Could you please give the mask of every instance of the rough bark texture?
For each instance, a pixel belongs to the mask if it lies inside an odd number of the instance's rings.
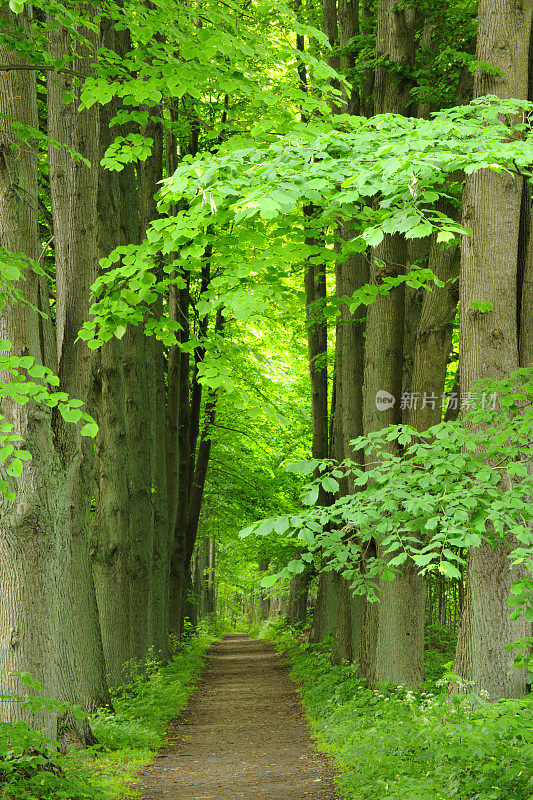
[[[290,623],[305,623],[307,618],[307,606],[308,602],[309,584],[311,579],[310,572],[306,571],[293,577],[290,583],[290,587],[289,602],[287,612],[287,618]]]
[[[355,457],[349,442],[363,433],[363,382],[365,317],[364,306],[351,313],[346,304],[342,304],[336,331],[337,341],[337,394],[336,398],[334,448],[333,457],[338,460]],[[333,657],[336,662],[350,661],[357,658],[361,633],[358,627],[362,619],[362,606],[366,600],[361,596],[354,596],[348,583],[339,577],[338,588],[338,615],[335,635]],[[338,297],[350,296],[368,281],[368,263],[363,253],[350,256],[346,262],[339,263],[336,268],[336,292]],[[352,235],[349,225],[343,224],[338,229],[341,238],[348,242]],[[352,481],[348,479],[340,489],[352,493],[355,489]]]
[[[50,191],[54,225],[54,241],[56,249],[56,321],[58,368],[61,388],[72,396],[91,404],[93,360],[91,352],[82,341],[76,342],[77,334],[88,316],[90,288],[96,276],[97,256],[97,208],[98,170],[74,159],[67,151],[50,146],[48,156],[50,167]],[[66,534],[70,539],[72,559],[69,589],[76,628],[73,640],[78,678],[85,707],[91,710],[109,701],[96,599],[89,555],[89,526],[93,476],[93,444],[80,437],[79,427],[57,420],[56,438],[65,469],[65,498]],[[99,127],[99,113],[97,105],[81,112],[79,108],[79,88],[71,85],[75,100],[66,106],[62,99],[66,81],[52,73],[48,80],[48,131],[50,136],[80,153],[93,165],[98,161]],[[92,67],[93,49],[98,44],[98,32],[85,29],[86,44],[70,43],[68,32],[60,28],[49,33],[49,51],[55,59],[75,53],[77,57],[77,70],[82,74],[88,74]],[[67,642],[65,648],[73,646]]]
[[[12,671],[28,671],[41,681],[45,691],[53,692],[55,685],[54,662],[56,657],[57,633],[54,629],[51,604],[55,599],[52,593],[53,573],[55,567],[55,527],[57,516],[54,494],[58,491],[59,467],[52,441],[51,412],[39,409],[32,403],[22,406],[3,399],[2,410],[4,417],[29,444],[34,459],[26,465],[17,487],[17,505],[0,497],[1,522],[0,533],[0,669],[2,676],[2,691],[19,691],[16,679],[8,677]],[[17,137],[5,117],[0,119],[0,246],[37,260],[40,251],[37,221],[37,181],[38,167],[37,152],[29,144],[21,144],[17,152],[11,148]],[[13,71],[0,73],[0,112],[34,128],[38,126],[35,74]],[[14,355],[29,354],[42,364],[42,345],[37,316],[24,305],[3,307],[0,321],[2,337],[12,341]],[[17,703],[4,702],[1,709],[4,722],[23,718],[56,732],[53,719],[24,712]],[[37,304],[39,278],[29,269],[24,286],[26,298]],[[1,64],[25,63],[19,56],[2,45],[0,49]],[[1,20],[13,25],[13,15],[5,6],[0,12]],[[27,9],[16,21],[24,27],[30,23],[30,13]]]
[[[436,237],[432,238],[429,259],[429,267],[438,278],[447,284],[443,287],[434,286],[431,291],[424,292],[420,319],[416,333],[410,390],[416,401],[408,411],[407,422],[421,432],[426,430],[441,420],[442,400],[446,375],[446,369],[452,345],[453,323],[458,301],[459,250],[456,246],[444,248],[436,243]]]
[[[124,666],[132,657],[130,630],[129,562],[130,536],[128,478],[129,458],[126,437],[126,402],[123,365],[124,357],[124,341],[113,338],[100,349],[93,390],[95,409],[99,426],[96,442],[95,463],[95,511],[91,524],[91,557],[107,675],[110,686],[117,686],[124,682]],[[107,257],[117,244],[128,244],[138,239],[138,216],[133,199],[136,195],[134,169],[132,165],[128,165],[120,172],[112,172],[100,167],[98,202],[99,235],[98,242],[99,258]],[[108,126],[118,110],[118,100],[101,107],[100,144],[100,158],[116,135],[126,135],[127,129]],[[129,33],[117,32],[108,22],[101,31],[103,45],[122,54],[129,48]]]
[[[148,628],[149,632],[149,644],[161,658],[166,659],[168,655],[168,625],[169,611],[168,600],[170,537],[168,519],[166,432],[166,389],[164,377],[164,356],[162,343],[151,336],[146,343],[147,353],[149,416],[151,431],[150,453],[152,496],[152,520],[153,530]],[[140,225],[142,234],[146,232],[150,224],[158,215],[156,197],[163,175],[163,131],[161,122],[151,121],[143,128],[142,133],[153,140],[152,152],[149,158],[138,166],[139,202]],[[161,316],[162,310],[160,301],[155,304],[154,316]]]
[[[469,392],[475,380],[505,378],[519,365],[517,319],[517,273],[522,181],[517,177],[485,170],[476,173],[467,179],[463,201],[463,223],[472,228],[472,235],[463,237],[461,269],[460,366],[462,392]],[[503,544],[494,550],[487,546],[470,549],[467,576],[467,600],[464,607],[454,671],[488,692],[491,699],[522,696],[526,689],[525,670],[511,670],[513,657],[505,649],[505,645],[528,633],[524,619],[511,622],[507,600],[511,583],[519,575],[509,568],[508,549]],[[501,75],[477,74],[475,82],[475,95],[496,94],[502,97],[528,97],[528,66],[533,4],[529,0],[524,3],[512,3],[507,0],[481,0],[479,5],[477,59],[490,62],[505,72]],[[492,302],[492,310],[481,314],[470,305],[475,301]]]
[[[389,68],[385,66],[376,68],[374,92],[375,113],[398,113],[408,115],[412,99],[410,93],[412,86],[412,79],[409,74],[414,62],[416,11],[414,7],[407,5],[401,0],[378,0],[376,39],[376,54],[378,58],[384,58],[391,63]]]
[[[350,51],[345,49],[351,40],[359,34],[359,4],[358,0],[338,0],[337,9],[337,20],[339,40],[339,45],[341,49],[340,67],[343,74],[348,74],[355,69],[356,63],[356,55],[355,50]],[[359,96],[357,89],[353,88],[345,99],[342,109],[343,113],[358,114],[360,109]]]
[[[338,596],[338,577],[336,573],[332,572],[321,572],[319,576],[317,593],[317,597],[313,619],[313,623],[309,638],[310,643],[317,643],[334,634],[336,627],[339,601]]]
[[[9,480],[17,494],[16,503],[1,499],[0,566],[0,671],[5,677],[13,670],[27,671],[40,681],[45,695],[90,706],[104,698],[105,689],[95,671],[94,653],[76,648],[71,590],[73,580],[77,590],[85,590],[88,565],[85,532],[81,532],[81,551],[73,539],[72,500],[78,499],[79,437],[71,431],[63,437],[50,411],[31,402],[21,406],[6,399],[1,406],[6,419],[23,438],[33,455],[16,484]],[[8,122],[0,122],[0,242],[2,246],[35,259],[41,255],[37,224],[37,148],[23,143],[14,150],[9,146],[17,140]],[[31,355],[36,362],[57,368],[57,361],[50,349],[52,334],[50,323],[29,306],[18,303],[3,307],[0,328],[3,336],[12,342],[14,355]],[[13,70],[0,74],[0,111],[24,123],[38,128],[36,85],[33,73]],[[59,719],[52,711],[29,720],[63,742],[75,738],[83,743],[94,741],[86,722],[79,722],[66,715]],[[72,352],[76,309],[62,288],[58,285],[62,357],[68,349]],[[42,303],[48,298],[41,279],[30,268],[21,287],[27,300],[48,314],[51,309]],[[15,720],[28,717],[17,703],[2,703],[3,719]],[[0,60],[5,64],[21,63],[19,57],[1,47]],[[72,289],[83,304],[84,271]],[[90,608],[84,608],[83,633],[91,634]],[[26,11],[16,20],[24,29],[30,21],[30,11]],[[80,684],[81,658],[86,658],[87,679]],[[13,16],[5,7],[0,13],[8,26],[13,23]],[[71,243],[74,251],[84,231],[76,231]],[[6,678],[2,689],[17,689],[12,679]],[[75,206],[79,195],[71,200]]]
[[[519,354],[520,367],[527,367],[533,365],[533,237],[531,221],[530,219],[528,242],[525,261],[520,282],[520,294],[519,298],[520,306]]]
[[[362,633],[360,663],[372,667],[368,677],[374,681],[389,680],[394,667],[393,680],[414,687],[422,679],[423,649],[411,647],[411,636],[396,609],[401,609],[417,630],[424,625],[424,590],[409,569],[405,569],[391,582],[382,585],[380,602],[375,610],[369,606],[363,616],[369,629]],[[365,434],[389,425],[401,422],[400,402],[403,378],[405,318],[405,289],[399,286],[386,297],[379,297],[369,308],[367,318],[365,359],[363,425]],[[376,52],[378,58],[384,58],[391,62],[392,70],[385,65],[377,67],[374,87],[375,113],[409,113],[411,80],[408,73],[414,62],[416,12],[397,0],[378,0],[377,15]],[[396,275],[404,271],[408,262],[408,248],[402,236],[386,236],[382,244],[375,250],[371,268],[371,281],[378,284],[384,275]],[[377,627],[374,653],[369,630]],[[384,555],[379,546],[378,553]]]

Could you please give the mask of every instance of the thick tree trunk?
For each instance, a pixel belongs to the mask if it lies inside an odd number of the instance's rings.
[[[339,582],[339,576],[333,572],[321,572],[319,576],[316,605],[313,617],[313,625],[310,634],[309,641],[312,643],[318,643],[335,633],[337,621],[339,598],[338,586]]]
[[[443,395],[448,361],[452,346],[453,323],[457,307],[459,267],[459,250],[456,246],[445,248],[438,245],[434,236],[430,250],[429,267],[438,278],[447,284],[443,287],[436,286],[424,294],[420,319],[416,334],[410,392],[412,400],[407,416],[408,423],[420,431],[424,431],[441,420]]]
[[[338,460],[356,457],[350,445],[351,440],[363,433],[363,386],[365,331],[365,307],[359,307],[353,314],[343,303],[336,331],[338,360],[337,369],[338,379],[334,429],[335,435],[333,457]],[[339,662],[357,659],[361,633],[357,626],[362,620],[362,606],[366,602],[362,596],[353,595],[349,584],[340,577],[338,585],[338,616],[334,642],[333,659]],[[336,292],[338,297],[350,296],[368,281],[368,265],[364,254],[354,254],[345,262],[336,266]],[[347,242],[352,236],[349,226],[345,224],[339,228],[339,235]],[[340,489],[353,494],[355,488],[350,477]]]
[[[56,563],[56,528],[58,517],[55,496],[59,492],[60,470],[52,439],[51,412],[29,403],[22,406],[4,399],[1,406],[4,417],[25,440],[24,445],[29,446],[33,457],[16,483],[17,505],[1,497],[0,558],[0,667],[2,692],[19,693],[18,681],[11,676],[12,672],[28,671],[41,682],[44,692],[53,696],[56,685],[57,631],[54,627],[53,601],[53,571],[61,562]],[[35,259],[39,258],[40,244],[38,230],[38,151],[24,142],[16,152],[11,146],[17,138],[6,117],[12,117],[22,124],[38,127],[35,73],[11,70],[0,74],[0,111],[4,116],[0,120],[0,246]],[[38,316],[25,305],[4,306],[0,319],[1,335],[13,343],[13,355],[30,355],[42,364],[43,344],[39,329]],[[55,716],[25,712],[18,703],[5,701],[1,706],[2,721],[26,720],[53,733],[57,733]],[[26,299],[37,305],[39,279],[29,268],[23,286]],[[5,64],[24,63],[18,55],[0,45],[0,63]],[[8,26],[14,24],[14,15],[5,7],[0,12],[0,17]],[[26,10],[17,18],[17,24],[28,27],[31,11]]]
[[[462,249],[460,302],[460,363],[462,392],[469,392],[475,380],[506,378],[519,365],[517,318],[517,275],[520,215],[523,185],[520,178],[483,169],[467,179],[463,201],[463,223],[472,229],[472,235],[463,237]],[[511,622],[507,601],[511,584],[518,577],[517,570],[509,568],[508,549],[503,543],[494,550],[485,545],[469,550],[466,594],[454,671],[474,683],[477,690],[486,690],[492,700],[508,697],[522,697],[526,690],[526,671],[511,669],[513,656],[505,650],[505,645],[529,633],[524,618]],[[530,1],[518,4],[505,0],[481,0],[479,5],[477,58],[501,69],[502,75],[477,74],[475,82],[475,95],[496,94],[502,97],[526,98],[528,94],[528,67],[533,5]],[[471,307],[474,301],[490,302],[493,309],[483,314]]]
[[[160,657],[166,659],[168,654],[170,542],[168,515],[167,457],[166,450],[166,389],[164,375],[164,356],[162,343],[151,337],[146,340],[147,356],[149,415],[151,430],[151,444],[150,459],[152,478],[153,543],[150,588],[150,603],[148,623],[149,643]],[[156,198],[163,175],[163,130],[160,122],[151,121],[143,128],[142,133],[153,140],[152,152],[149,158],[138,165],[140,233],[145,233],[151,223],[158,216]],[[156,317],[161,315],[161,303],[157,303],[155,310]]]
[[[407,567],[393,581],[382,584],[381,596],[377,609],[367,608],[365,618],[369,629],[363,633],[361,640],[363,650],[367,655],[359,660],[373,670],[367,675],[373,681],[392,680],[412,686],[421,680],[420,666],[423,656],[423,649],[411,647],[411,633],[398,617],[396,609],[401,608],[418,630],[423,628],[425,591]],[[387,297],[379,297],[369,308],[367,317],[363,411],[363,426],[365,434],[401,422],[401,400],[403,372],[405,319],[405,289],[398,286]],[[378,57],[385,56],[397,65],[397,71],[377,67],[375,82],[375,113],[409,113],[411,80],[409,73],[414,60],[416,12],[414,8],[407,8],[398,0],[379,0],[377,13],[376,52]],[[405,240],[399,235],[387,237],[375,251],[371,271],[372,283],[379,283],[384,275],[396,275],[405,270],[408,262],[408,250]],[[375,627],[377,631],[374,655],[368,632]],[[391,676],[391,652],[395,652],[398,656]],[[377,552],[383,556],[380,546]],[[415,587],[418,593],[411,594]],[[415,617],[421,613],[421,620]]]
[[[88,706],[105,698],[105,688],[95,677],[93,654],[84,649],[82,655],[87,661],[82,665],[75,638],[71,589],[72,578],[84,588],[85,565],[73,564],[73,557],[81,556],[73,539],[71,504],[77,493],[76,469],[79,465],[78,450],[69,448],[72,439],[53,423],[50,411],[31,402],[21,406],[6,399],[2,404],[5,418],[23,438],[33,457],[18,480],[8,482],[17,495],[16,505],[3,499],[0,535],[0,672],[6,677],[13,671],[28,671],[40,682],[45,695]],[[37,220],[38,197],[37,186],[38,166],[37,149],[24,143],[14,152],[10,146],[16,138],[7,121],[0,122],[0,242],[2,246],[37,260],[40,254]],[[12,342],[14,355],[31,355],[36,362],[57,368],[49,346],[52,336],[49,322],[28,305],[4,306],[1,317],[1,335]],[[7,71],[0,76],[0,111],[33,128],[38,128],[36,85],[32,72]],[[26,719],[65,742],[75,738],[83,743],[94,740],[86,722],[75,721],[69,714],[60,720],[54,712],[46,712],[33,719],[16,703],[2,703],[2,716],[8,720]],[[65,301],[64,287],[58,284],[58,315],[65,349],[73,346],[72,332],[77,320],[73,307]],[[26,278],[21,287],[26,299],[38,308],[47,295],[40,278],[28,267]],[[20,61],[20,57],[1,46],[0,60],[11,65]],[[84,619],[80,621],[85,633],[92,630],[88,623],[91,609],[86,607]],[[13,24],[13,15],[5,8],[0,13],[7,26]],[[26,11],[17,18],[17,25],[28,26],[30,12]],[[1,689],[18,689],[14,680],[8,677]],[[87,667],[89,679],[79,686],[82,666]],[[84,289],[83,276],[72,290]],[[84,538],[81,557],[87,559],[86,542]],[[41,306],[43,312],[49,314],[49,307]],[[78,298],[83,304],[83,294],[78,293]]]
[[[133,657],[140,660],[144,660],[150,644],[148,622],[151,591],[153,548],[153,524],[151,486],[151,463],[150,456],[151,446],[149,416],[150,410],[147,392],[147,352],[148,346],[142,329],[129,327],[124,337],[124,372],[126,403],[126,437],[129,460],[128,480],[129,498],[130,546],[128,566],[129,580],[130,624],[130,645]]]
[[[97,105],[81,112],[79,108],[79,90],[72,84],[74,99],[67,107],[63,101],[64,79],[52,73],[48,80],[48,132],[51,137],[75,149],[90,161],[91,167],[74,159],[64,150],[49,146],[50,188],[56,255],[56,319],[59,374],[61,389],[91,405],[93,361],[91,352],[82,341],[76,342],[77,334],[88,316],[90,288],[96,276],[97,258],[97,206],[98,174],[99,114]],[[91,710],[109,701],[96,599],[89,555],[89,527],[93,480],[94,446],[80,436],[79,430],[73,424],[58,423],[58,441],[66,471],[65,513],[72,552],[70,598],[77,631],[74,640],[79,683],[87,710]],[[87,76],[92,68],[93,49],[99,41],[96,31],[83,30],[87,45],[71,44],[68,32],[60,28],[49,34],[49,50],[54,59],[76,54],[78,71]]]
[[[287,618],[290,623],[305,623],[307,619],[307,610],[309,589],[309,585],[311,578],[309,572],[306,571],[291,578],[289,601],[287,612]]]
[[[396,69],[380,67],[376,68],[374,91],[375,113],[397,113],[408,115],[412,99],[410,92],[412,85],[411,72],[414,60],[415,42],[416,10],[414,6],[408,6],[401,0],[378,0],[376,38],[376,54],[378,58],[384,56],[394,62]]]

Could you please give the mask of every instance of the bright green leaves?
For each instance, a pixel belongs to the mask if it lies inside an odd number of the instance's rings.
[[[9,0],[9,8],[16,14],[22,13],[24,10],[25,0]]]
[[[471,308],[478,311],[481,315],[487,312],[493,310],[493,306],[492,302],[473,301],[470,305]]]
[[[134,133],[132,133],[125,137],[119,136],[114,141],[107,149],[101,161],[102,166],[110,170],[119,171],[123,170],[126,164],[144,161],[150,156],[153,143],[153,139]]]
[[[35,362],[33,356],[19,356],[6,354],[12,349],[11,341],[0,339],[0,371],[9,375],[11,379],[0,382],[0,398],[4,404],[11,402],[20,405],[25,405],[30,402],[38,403],[51,408],[57,408],[64,421],[69,423],[86,422],[80,432],[82,436],[95,437],[98,427],[91,416],[81,409],[83,402],[69,397],[65,392],[54,390],[59,384],[59,378],[48,368]],[[15,433],[14,425],[0,415],[0,461],[5,465],[5,474],[9,477],[16,479],[21,476],[24,464],[32,459],[30,452],[19,447],[18,443],[22,441],[22,437]],[[8,500],[15,500],[15,493],[6,480],[0,480],[0,491]]]
[[[493,547],[512,538],[520,544],[509,552],[511,561],[533,574],[533,510],[530,500],[533,489],[533,477],[527,467],[533,460],[533,374],[530,368],[515,373],[507,380],[480,385],[476,401],[470,411],[462,410],[471,423],[468,427],[458,422],[441,423],[422,434],[403,425],[393,426],[353,441],[354,448],[372,455],[366,470],[348,459],[333,471],[330,461],[293,464],[290,469],[316,478],[303,488],[301,500],[307,508],[298,515],[284,518],[285,536],[301,538],[312,554],[319,549],[329,568],[338,570],[351,580],[356,591],[373,592],[379,578],[389,581],[409,558],[424,573],[437,572],[452,580],[460,578],[467,549],[486,543]],[[319,486],[333,493],[338,477],[343,474],[349,477],[361,490],[340,498],[327,507],[316,505]],[[383,559],[373,559],[363,575],[358,568],[358,560],[372,539],[383,548]],[[276,520],[259,522],[246,532],[274,533]],[[519,610],[531,602],[531,597],[517,588],[512,603]],[[499,396],[497,407],[485,401],[495,393]],[[518,472],[520,479],[508,478]]]

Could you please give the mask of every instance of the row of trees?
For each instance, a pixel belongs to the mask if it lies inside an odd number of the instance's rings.
[[[440,398],[445,390],[454,319],[459,301],[459,365],[457,387],[464,398],[479,379],[504,379],[520,366],[531,366],[531,252],[528,247],[531,195],[522,176],[481,170],[466,179],[462,200],[462,221],[471,231],[458,246],[440,248],[435,237],[421,240],[413,248],[401,235],[385,236],[369,265],[363,254],[337,266],[336,279],[338,297],[349,295],[367,281],[378,285],[381,275],[407,272],[421,258],[446,285],[422,295],[401,285],[369,306],[364,326],[356,323],[345,308],[337,325],[337,347],[332,434],[328,453],[325,434],[317,457],[343,459],[350,455],[349,440],[403,421],[421,432],[440,421],[442,411],[439,402],[423,402],[423,397]],[[408,561],[393,581],[384,584],[380,602],[373,607],[351,595],[344,582],[323,576],[314,637],[323,636],[322,609],[339,602],[340,616],[336,623],[338,655],[359,661],[373,679],[416,685],[423,677],[423,640],[426,584],[414,562]],[[519,572],[510,569],[506,543],[494,549],[487,544],[469,550],[466,595],[455,666],[456,672],[489,692],[491,697],[520,696],[526,688],[526,671],[510,670],[512,659],[504,645],[528,634],[528,624],[523,617],[511,623],[507,599]],[[477,69],[472,86],[466,70],[459,74],[455,89],[457,103],[469,96],[495,95],[528,99],[530,89],[529,57],[532,4],[479,2],[475,36],[464,42],[465,51],[475,52],[477,61],[493,65],[491,70]],[[417,43],[431,50],[439,47],[440,31],[436,18],[421,20],[414,7],[390,0],[377,3],[377,67],[374,74],[374,113],[427,114],[431,106],[415,102]],[[346,32],[357,23],[353,16],[349,25],[340,3],[325,3],[326,30],[331,42],[346,49]],[[399,401],[385,411],[377,408],[376,395],[383,389],[398,400],[407,393],[420,401],[405,409]],[[357,110],[365,106],[365,89],[350,98]],[[314,428],[326,431],[323,414],[314,413]],[[490,313],[483,314],[475,309],[478,303],[489,303]],[[447,211],[444,198],[442,209],[452,217],[460,214],[455,208]],[[439,4],[434,14],[447,13],[446,4]],[[347,5],[349,19],[354,4]],[[378,554],[385,552],[377,541]]]
[[[464,424],[478,429],[465,415],[477,380],[506,379],[520,367],[531,368],[531,304],[530,191],[524,177],[513,170],[500,174],[484,168],[466,179],[462,170],[450,170],[436,209],[450,221],[460,221],[469,232],[461,241],[441,230],[409,230],[407,223],[391,235],[378,237],[370,259],[367,251],[344,246],[361,232],[361,217],[350,217],[348,200],[339,200],[334,212],[324,205],[326,183],[317,169],[308,179],[319,191],[302,190],[303,211],[298,208],[291,224],[305,230],[304,243],[310,253],[304,277],[313,427],[311,450],[315,462],[336,464],[350,458],[371,472],[377,458],[403,451],[392,436],[380,456],[376,449],[352,451],[351,440],[403,423],[421,432],[445,419],[454,421],[462,403]],[[331,84],[340,91],[330,103],[340,130],[349,130],[349,114],[397,113],[426,119],[433,110],[486,95],[530,99],[531,8],[480,3],[476,18],[459,5],[445,4],[417,10],[405,3],[380,2],[372,17],[368,5],[323,2],[323,26],[332,48],[329,65],[352,81],[350,91],[335,77]],[[381,582],[378,604],[353,594],[354,572],[323,562],[311,639],[317,641],[334,632],[336,659],[357,662],[362,675],[372,681],[390,680],[415,687],[423,677],[424,615],[434,615],[434,576],[428,586],[416,558],[396,562],[397,554],[377,533],[356,549],[352,561],[363,575],[372,573],[376,561],[397,566],[395,580]],[[530,611],[512,620],[507,600],[514,583],[528,574],[524,564],[510,568],[509,553],[527,540],[528,522],[518,538],[510,533],[497,546],[493,538],[456,542],[440,573],[454,579],[454,609],[463,608],[454,671],[494,697],[521,696],[526,690],[527,670],[512,670],[513,657],[506,645],[530,635]],[[281,166],[267,150],[278,184],[264,193],[254,185],[252,172],[241,159],[242,181],[233,187],[245,208],[255,202],[265,220],[284,212],[282,193],[296,192],[296,179],[289,183],[290,158]],[[321,481],[310,502],[324,506],[324,514],[307,516],[324,531],[337,519],[326,508],[366,489],[364,479],[333,472],[333,482]],[[316,536],[313,560],[303,547],[303,560],[294,563],[287,613],[293,620],[305,621],[308,591],[321,554]],[[310,546],[314,532],[297,516],[251,527],[256,534],[278,533],[289,528]],[[407,172],[411,198],[424,193],[424,171],[395,159],[387,174],[393,184],[393,168]],[[407,279],[423,264],[442,282],[430,292]],[[328,265],[335,261],[336,323],[332,340]],[[208,177],[205,184],[223,195],[231,180],[220,160],[218,185]],[[417,145],[389,146],[385,135],[377,155],[406,154]],[[450,61],[444,79],[435,79],[445,59],[451,59],[452,41],[462,45],[462,58]],[[362,302],[365,286],[380,287],[390,277],[389,291]],[[465,586],[452,562],[464,558],[464,544],[473,544],[467,555]],[[376,60],[371,61],[361,43],[377,36]],[[313,155],[319,162],[331,154],[326,145],[317,146]],[[443,117],[440,141],[445,148],[451,130]],[[530,445],[522,438],[520,458],[530,459]],[[494,441],[502,432],[487,412],[485,425],[494,425]],[[438,604],[443,618],[447,602],[441,590]],[[347,550],[356,537],[347,524]],[[298,39],[300,52],[306,47],[305,36]],[[305,87],[306,70],[300,69],[300,80]],[[510,485],[503,478],[500,487],[503,493]],[[282,209],[272,211],[265,198]],[[336,191],[342,195],[340,170]],[[418,539],[420,550],[429,541]],[[350,524],[349,511],[341,518]]]
[[[151,223],[172,221],[175,207],[162,216],[155,201],[163,177],[172,174],[178,160],[197,154],[201,131],[207,131],[207,146],[217,147],[227,134],[230,99],[247,115],[261,100],[257,74],[244,75],[244,64],[255,58],[257,72],[277,55],[263,52],[256,21],[244,26],[238,5],[230,14],[224,3],[201,8],[176,3],[34,4],[4,2],[0,10],[1,240],[5,293],[1,327],[6,358],[2,387],[4,473],[0,546],[0,668],[4,692],[17,693],[17,673],[28,672],[40,682],[44,694],[91,710],[110,703],[109,688],[121,685],[130,659],[143,660],[151,648],[164,659],[169,653],[169,631],[180,637],[185,616],[191,563],[210,452],[217,390],[199,379],[208,346],[217,355],[232,318],[221,309],[210,315],[199,308],[205,291],[219,272],[211,266],[207,248],[200,268],[177,274],[176,253],[162,253],[129,296],[131,303],[149,303],[148,321],[165,316],[165,332],[145,331],[133,314],[102,349],[90,348],[78,335],[89,316],[92,284],[117,261],[128,272],[128,253],[141,244]],[[90,741],[90,731],[75,719],[60,720],[52,714],[45,721],[55,736],[73,728],[81,739]],[[42,726],[42,711],[33,716],[15,701],[2,704],[3,719],[16,720],[21,714]],[[168,275],[164,297],[155,295],[151,284]],[[257,8],[260,25],[266,8]]]
[[[305,448],[306,404],[275,355],[290,349],[299,365],[302,332],[307,329],[314,458],[341,461],[351,454],[349,440],[403,420],[421,431],[440,419],[439,403],[402,409],[401,393],[440,397],[448,381],[459,267],[461,271],[460,388],[466,394],[476,379],[506,377],[516,366],[532,364],[530,199],[523,175],[480,170],[466,180],[462,215],[473,236],[443,248],[458,233],[461,163],[479,169],[484,141],[494,162],[523,169],[517,132],[510,140],[489,110],[481,125],[464,111],[453,147],[461,156],[452,170],[442,155],[432,176],[406,162],[376,177],[388,159],[412,152],[427,129],[412,128],[437,109],[488,93],[528,100],[531,8],[506,1],[481,2],[477,19],[458,2],[415,7],[406,2],[296,4],[293,12],[278,4],[139,2],[88,4],[11,1],[0,8],[0,228],[3,281],[2,336],[7,353],[2,386],[3,460],[0,550],[0,670],[6,691],[17,690],[13,672],[31,672],[47,694],[91,709],[110,702],[109,687],[120,685],[129,659],[143,660],[150,648],[167,657],[169,631],[180,636],[190,596],[191,571],[213,571],[213,549],[194,551],[201,513],[209,526],[221,473],[235,471],[235,455],[254,418],[261,435],[284,417],[298,433],[282,436],[281,457]],[[335,628],[339,657],[357,660],[370,680],[420,681],[426,585],[411,560],[384,587],[379,605],[352,598],[349,583],[336,572],[321,575],[314,634],[318,639]],[[510,623],[505,598],[511,579],[505,549],[481,547],[471,551],[457,668],[497,696],[525,691],[521,674],[507,679],[508,655],[502,645],[526,632],[524,620]],[[254,476],[264,489],[275,476],[281,486],[258,504],[252,496],[241,510],[249,516],[293,509],[299,483],[266,466]],[[322,487],[316,500],[320,508],[356,491],[349,476]],[[84,742],[92,737],[85,723],[49,715],[45,722],[56,736],[73,729]],[[384,113],[410,115],[412,122],[390,122],[391,157],[381,127],[365,118]],[[2,705],[3,718],[44,722],[14,702]],[[358,198],[352,179],[359,141],[366,148]],[[311,568],[293,580],[292,607],[299,605]],[[286,544],[284,552],[313,559],[300,539]],[[384,411],[375,404],[378,391],[398,400]],[[426,264],[442,284],[427,292]],[[366,556],[388,558],[378,538]],[[431,134],[437,143],[451,131],[435,124]],[[319,170],[336,158],[327,179]],[[352,299],[367,290],[366,306]],[[335,360],[328,374],[328,347]],[[473,87],[468,66],[477,69]]]

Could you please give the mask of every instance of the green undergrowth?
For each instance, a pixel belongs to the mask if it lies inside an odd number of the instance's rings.
[[[99,745],[80,751],[73,751],[65,755],[58,755],[57,750],[38,733],[24,726],[2,725],[0,729],[0,799],[5,800],[132,800],[135,794],[131,786],[141,768],[152,760],[156,752],[164,746],[168,724],[186,705],[190,692],[197,682],[203,666],[205,652],[215,636],[204,630],[175,646],[175,653],[169,663],[162,665],[152,658],[144,664],[130,664],[128,684],[113,694],[114,713],[101,710],[91,718],[91,726]]]
[[[489,703],[472,693],[446,699],[446,681],[436,682],[432,676],[420,690],[412,692],[400,686],[386,685],[370,690],[356,677],[354,666],[332,666],[330,644],[311,646],[301,642],[297,634],[278,623],[264,630],[262,636],[275,642],[291,661],[293,678],[298,683],[306,712],[320,746],[334,757],[339,772],[338,783],[340,792],[345,800],[494,800],[533,800],[533,699]],[[449,648],[428,642],[427,652],[433,672],[437,670],[437,654],[441,650],[440,674],[444,671],[443,661],[449,654]]]

